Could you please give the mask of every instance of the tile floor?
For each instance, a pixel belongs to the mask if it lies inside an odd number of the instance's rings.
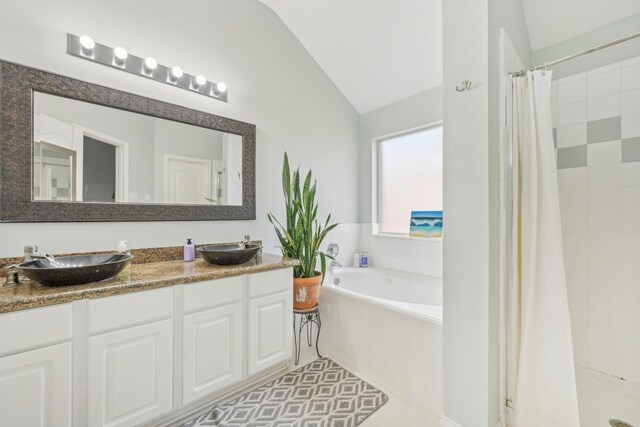
[[[371,380],[364,375],[354,371],[353,373],[376,387],[386,393],[389,398],[388,402],[379,409],[360,425],[362,427],[444,427],[443,421],[438,417],[412,405],[389,391],[383,385]],[[314,348],[303,345],[300,356],[300,361],[297,366],[292,363],[288,370],[293,371],[318,358]],[[178,425],[192,418],[195,415],[190,415],[184,419],[170,424],[172,426]],[[336,360],[337,364],[341,362]]]
[[[357,372],[352,372],[387,394],[390,400],[374,413],[359,426],[364,427],[444,427],[445,425],[440,418],[435,416],[408,403],[402,399],[394,395],[382,385],[370,380],[365,376]],[[289,369],[294,370],[318,358],[314,348],[304,345],[301,349],[300,362],[297,366],[293,365]],[[322,356],[326,356],[322,352],[322,348],[320,348]],[[337,359],[336,363],[341,363]]]

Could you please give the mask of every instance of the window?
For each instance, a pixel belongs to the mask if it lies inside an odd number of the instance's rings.
[[[443,129],[440,123],[374,140],[374,171],[377,171],[377,180],[374,176],[374,223],[377,212],[378,232],[409,235],[411,211],[441,211],[443,202]]]

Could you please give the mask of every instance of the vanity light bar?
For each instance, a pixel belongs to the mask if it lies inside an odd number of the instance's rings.
[[[130,54],[122,47],[113,48],[97,43],[90,37],[85,35],[79,36],[68,34],[67,41],[68,54],[87,60],[134,74],[209,97],[225,102],[228,101],[227,85],[222,82],[218,83],[210,82],[202,75],[192,75],[185,73],[179,66],[169,67],[159,64],[151,56],[145,59]]]

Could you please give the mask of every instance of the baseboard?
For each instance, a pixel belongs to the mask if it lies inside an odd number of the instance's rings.
[[[462,427],[462,426],[449,418],[443,415],[442,417],[441,415],[442,423],[442,427]]]
[[[208,397],[203,398],[191,403],[142,425],[140,427],[175,427],[205,412],[217,404],[240,396],[286,373],[290,370],[288,365],[285,364],[267,372],[258,378],[248,379],[227,389]]]

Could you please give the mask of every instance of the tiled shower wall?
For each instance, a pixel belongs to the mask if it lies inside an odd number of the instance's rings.
[[[580,365],[640,384],[640,57],[632,59],[554,81],[552,89],[552,105],[557,149],[558,175],[567,281],[570,304],[575,363]]]

